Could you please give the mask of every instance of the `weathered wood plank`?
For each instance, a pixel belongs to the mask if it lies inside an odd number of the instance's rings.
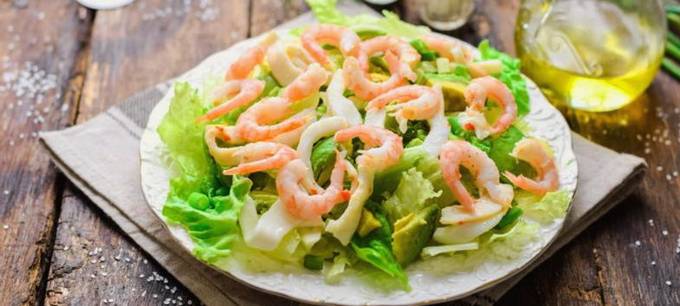
[[[270,0],[252,0],[250,8],[250,21],[249,32],[250,36],[255,36],[267,31],[280,24],[295,17],[308,10],[306,5],[303,0],[290,0],[286,1]]]
[[[63,207],[61,216],[59,220],[58,229],[48,281],[47,296],[44,305],[160,305],[166,301],[173,304],[196,305],[201,304],[192,294],[185,289],[157,263],[151,259],[128,238],[98,209],[69,184],[62,203]]]
[[[185,1],[138,1],[129,6],[119,10],[97,12],[92,33],[91,46],[77,122],[83,122],[130,95],[140,90],[177,75],[196,65],[206,56],[245,38],[248,31],[248,3],[244,1],[194,2],[188,8]],[[98,210],[69,184],[60,216],[52,267],[49,278],[47,304],[100,304],[105,302],[121,305],[141,305],[160,304],[164,302],[188,305],[188,298],[196,305],[198,300],[144,253]],[[154,272],[162,276],[162,281],[157,281]],[[96,256],[90,256],[94,251],[98,251]],[[117,255],[121,255],[119,260],[114,259]]]
[[[0,90],[2,109],[0,113],[0,143],[3,147],[3,152],[0,156],[0,276],[0,299],[5,305],[35,304],[44,292],[44,276],[50,257],[57,207],[56,202],[60,197],[60,188],[64,184],[56,182],[59,178],[47,155],[40,147],[37,141],[37,131],[61,128],[68,124],[73,109],[72,100],[68,97],[75,60],[81,46],[81,39],[89,24],[87,13],[83,14],[73,1],[0,1]]]

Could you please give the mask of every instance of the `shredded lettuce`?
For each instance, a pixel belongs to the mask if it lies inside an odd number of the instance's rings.
[[[522,116],[528,114],[530,111],[530,106],[529,95],[527,90],[526,83],[521,73],[521,64],[520,60],[512,57],[490,46],[489,41],[485,40],[480,43],[478,47],[482,60],[500,60],[503,67],[500,74],[494,75],[505,84],[510,90],[515,98],[516,103],[517,105],[518,115]]]
[[[387,10],[382,11],[384,18],[363,14],[356,16],[347,16],[336,8],[337,0],[305,0],[317,19],[321,23],[329,23],[349,27],[361,36],[395,35],[411,39],[415,39],[431,31],[427,27],[417,26],[401,21],[397,15]]]
[[[429,199],[437,198],[442,194],[442,190],[435,191],[431,182],[424,177],[422,173],[416,170],[416,168],[413,168],[401,173],[402,177],[395,191],[383,203],[384,210],[388,218],[392,223],[411,213],[416,213],[430,204]]]
[[[470,243],[454,244],[437,246],[433,246],[422,248],[421,255],[423,258],[435,256],[442,254],[463,251],[475,250],[479,248],[479,242],[468,242]]]
[[[375,218],[379,220],[382,225],[381,227],[372,231],[364,237],[355,234],[351,240],[351,245],[353,250],[359,259],[370,264],[374,267],[382,271],[391,277],[397,279],[401,285],[403,289],[410,289],[407,277],[401,266],[397,261],[392,252],[392,229],[387,219],[383,213],[377,209],[377,205],[369,205],[375,203],[367,203],[367,207],[373,214]]]
[[[565,190],[546,193],[543,197],[537,196],[525,191],[520,191],[516,192],[515,201],[519,204],[516,206],[520,208],[524,211],[524,215],[533,220],[543,223],[549,223],[558,218],[561,218],[565,216],[571,199],[569,195]]]
[[[405,149],[398,163],[382,172],[376,174],[374,181],[374,190],[372,198],[375,199],[386,198],[385,195],[392,195],[402,179],[402,173],[414,168],[427,180],[432,184],[434,190],[437,192],[441,191],[441,194],[437,197],[429,199],[429,203],[437,204],[441,207],[453,203],[454,198],[450,190],[447,186],[442,177],[438,159],[428,153],[419,146],[414,146]]]

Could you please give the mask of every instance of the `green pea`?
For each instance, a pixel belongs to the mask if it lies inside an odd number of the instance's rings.
[[[210,201],[208,197],[204,194],[196,192],[194,192],[189,195],[188,201],[189,205],[194,208],[200,210],[205,210],[209,207]]]
[[[324,259],[319,256],[311,255],[306,255],[305,254],[303,263],[304,267],[310,270],[321,270],[323,267],[323,260]]]

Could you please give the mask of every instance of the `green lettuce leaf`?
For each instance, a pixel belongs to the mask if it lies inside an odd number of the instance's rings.
[[[186,229],[195,244],[194,252],[197,257],[207,262],[213,262],[230,254],[232,243],[239,238],[239,230],[237,226],[237,217],[244,200],[248,193],[252,183],[246,178],[237,178],[233,180],[230,190],[222,183],[217,166],[209,154],[203,139],[204,124],[195,124],[195,118],[205,113],[204,100],[188,83],[176,83],[175,93],[168,110],[157,130],[167,149],[171,165],[178,173],[171,179],[168,196],[162,213],[171,222],[178,223]]]
[[[411,213],[416,213],[430,204],[427,200],[439,197],[442,193],[442,190],[435,191],[431,182],[424,177],[422,173],[416,170],[416,168],[412,168],[402,173],[402,177],[395,191],[382,203],[386,214],[392,223]]]
[[[415,39],[410,42],[410,45],[416,49],[421,56],[421,60],[426,61],[432,61],[436,59],[437,58],[437,54],[435,51],[431,50],[427,47],[426,43],[420,39]]]
[[[333,137],[329,137],[318,142],[314,145],[310,159],[313,172],[315,177],[321,185],[329,179],[336,157],[336,143]]]
[[[530,168],[526,163],[519,161],[514,157],[510,155],[513,150],[516,143],[525,137],[524,133],[518,128],[513,125],[500,135],[496,137],[482,140],[476,137],[474,132],[466,130],[461,126],[456,116],[447,117],[451,128],[451,133],[456,136],[469,142],[481,150],[488,154],[491,159],[495,162],[500,172],[508,171],[517,172],[523,174],[532,172]]]
[[[371,16],[364,14],[356,16],[349,16],[339,11],[336,7],[337,0],[305,0],[317,19],[321,23],[327,23],[340,25],[349,27],[363,37],[389,34],[414,39],[430,32],[427,27],[417,26],[401,21],[397,15],[391,12],[384,10],[383,12],[384,18]]]
[[[182,225],[187,231],[195,244],[193,252],[199,259],[212,263],[231,254],[233,243],[241,237],[237,222],[239,213],[250,190],[252,183],[248,178],[235,177],[233,181],[228,195],[223,196],[215,195],[206,195],[209,200],[207,207],[203,206],[192,205],[186,200],[172,192],[175,188],[171,184],[171,191],[167,201],[163,208],[163,215],[170,221]]]
[[[367,203],[367,207],[380,222],[382,226],[363,237],[357,234],[354,235],[351,241],[351,245],[353,250],[359,259],[372,265],[385,273],[391,277],[397,279],[401,285],[403,289],[408,290],[410,289],[407,276],[400,265],[397,261],[392,252],[391,238],[392,232],[391,226],[383,213],[377,209],[377,205],[370,205],[373,203]]]
[[[521,64],[520,60],[512,57],[490,46],[489,41],[485,40],[480,43],[478,47],[482,60],[501,60],[503,67],[500,74],[495,76],[505,84],[510,90],[515,98],[519,116],[527,115],[530,111],[530,103],[526,83],[521,73]]]
[[[171,166],[179,171],[179,175],[173,178],[171,182],[171,191],[183,198],[187,198],[193,192],[207,193],[217,185],[217,168],[206,147],[203,140],[203,133],[205,124],[195,124],[195,118],[205,113],[204,104],[197,91],[187,83],[177,83],[174,88],[175,92],[168,111],[162,120],[157,130],[160,137],[166,146],[171,160]]]

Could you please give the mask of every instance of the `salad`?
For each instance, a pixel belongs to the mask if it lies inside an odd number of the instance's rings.
[[[307,0],[319,23],[294,29],[283,35],[272,32],[262,36],[255,46],[232,61],[224,75],[209,81],[200,89],[183,82],[176,83],[170,107],[156,130],[168,151],[169,162],[176,169],[162,213],[166,220],[184,227],[194,244],[194,256],[220,269],[236,263],[258,271],[312,271],[323,274],[328,283],[338,282],[347,273],[365,274],[374,284],[391,289],[410,290],[406,267],[441,256],[459,257],[461,272],[466,265],[488,260],[506,260],[518,255],[539,233],[539,226],[565,216],[572,195],[560,188],[559,170],[549,143],[532,135],[531,126],[522,118],[530,112],[529,96],[519,61],[491,47],[486,40],[476,50],[461,42],[403,22],[389,11],[383,17],[347,16],[338,11],[333,0]]]

